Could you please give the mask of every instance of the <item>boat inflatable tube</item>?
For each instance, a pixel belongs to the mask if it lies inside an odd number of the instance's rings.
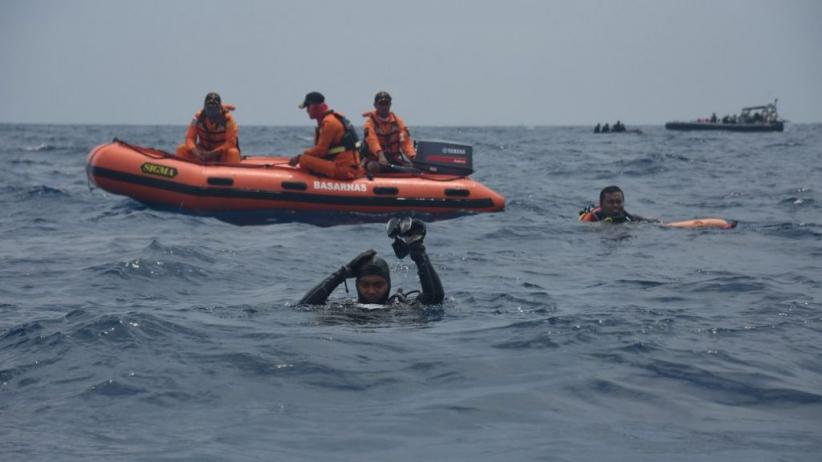
[[[157,149],[137,146],[116,140],[93,149],[87,160],[87,176],[93,184],[110,193],[127,196],[147,204],[194,214],[207,215],[240,212],[336,212],[374,214],[422,212],[437,215],[460,213],[497,212],[504,210],[505,200],[503,196],[473,179],[454,173],[404,172],[381,175],[370,180],[365,177],[347,181],[317,176],[288,165],[288,157],[246,157],[238,163],[206,164],[187,160]]]

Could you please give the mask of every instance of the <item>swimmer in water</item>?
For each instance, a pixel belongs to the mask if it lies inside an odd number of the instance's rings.
[[[737,221],[720,218],[705,218],[685,220],[665,223],[657,219],[650,219],[628,213],[624,207],[624,193],[618,186],[609,186],[600,191],[599,202],[599,207],[590,206],[580,212],[578,221],[590,222],[621,223],[648,222],[671,228],[684,228],[689,229],[706,228],[731,229],[737,226]]]
[[[356,286],[359,303],[366,304],[419,306],[441,304],[444,298],[444,293],[441,282],[426,253],[423,242],[426,232],[425,224],[419,220],[408,217],[402,219],[392,218],[387,224],[387,232],[389,237],[394,239],[392,246],[397,257],[401,259],[409,255],[416,265],[422,290],[406,293],[400,291],[396,294],[389,296],[391,285],[390,271],[387,263],[372,250],[364,251],[308,292],[300,301],[300,305],[321,305],[326,303],[328,297],[336,287],[348,278],[356,278]]]
[[[647,221],[653,221],[640,216],[628,213],[624,208],[624,192],[617,186],[609,186],[601,190],[599,197],[599,207],[590,206],[580,212],[579,221],[592,222],[625,223]]]

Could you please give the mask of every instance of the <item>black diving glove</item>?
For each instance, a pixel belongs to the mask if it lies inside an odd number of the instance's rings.
[[[426,234],[426,226],[421,220],[406,217],[402,218],[392,218],[386,225],[387,236],[394,239],[392,247],[397,257],[401,259],[420,248],[424,251],[423,240]]]
[[[361,253],[355,257],[347,264],[341,268],[344,270],[346,278],[356,277],[361,267],[374,257],[376,254],[376,250],[370,249]]]

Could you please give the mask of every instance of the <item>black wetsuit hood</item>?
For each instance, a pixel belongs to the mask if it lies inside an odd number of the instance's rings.
[[[383,298],[376,303],[379,304],[385,304],[389,297],[391,289],[391,285],[390,270],[386,261],[380,257],[374,256],[371,260],[364,264],[359,270],[356,275],[357,280],[362,277],[370,275],[378,275],[382,277],[387,281],[388,287]],[[367,303],[363,298],[358,289],[358,301],[361,303]]]

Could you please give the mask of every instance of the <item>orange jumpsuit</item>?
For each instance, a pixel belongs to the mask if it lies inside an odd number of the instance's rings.
[[[343,123],[329,111],[318,122],[318,126],[315,130],[315,146],[304,151],[299,160],[299,168],[305,170],[331,178],[343,180],[351,180],[364,175],[359,163],[359,154],[354,150],[347,150],[341,145],[345,130]]]
[[[228,105],[223,105],[223,112],[225,120],[224,124],[212,122],[199,111],[195,114],[187,130],[185,143],[178,146],[176,155],[190,160],[201,161],[193,153],[195,146],[207,151],[217,150],[221,151],[221,156],[214,162],[234,163],[239,162],[241,158],[237,142],[239,129],[237,124],[230,112],[235,107]]]
[[[386,121],[381,121],[375,110],[363,114],[365,118],[365,140],[368,146],[370,160],[377,160],[377,153],[382,152],[391,164],[403,164],[400,152],[404,153],[409,159],[413,160],[416,154],[409,131],[403,120],[391,111]]]

